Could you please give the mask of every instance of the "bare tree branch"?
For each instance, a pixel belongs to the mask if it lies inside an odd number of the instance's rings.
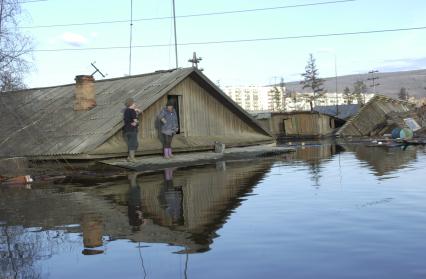
[[[30,69],[30,55],[33,50],[33,46],[32,39],[19,31],[18,26],[19,17],[22,11],[19,2],[16,0],[0,0],[0,83],[0,92],[17,90],[25,88],[24,80],[24,75],[28,73]]]

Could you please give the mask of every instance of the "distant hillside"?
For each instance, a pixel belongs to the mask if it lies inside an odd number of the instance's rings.
[[[376,88],[376,92],[384,95],[397,98],[401,88],[406,87],[409,96],[426,97],[426,69],[422,70],[408,71],[397,72],[379,73],[374,74],[380,78],[376,81],[381,84]],[[368,93],[372,93],[374,88],[370,88],[371,81],[367,80],[371,76],[368,74],[361,74],[357,75],[338,76],[338,92],[342,92],[347,85],[353,91],[353,84],[357,81],[362,79],[368,87]],[[324,86],[327,92],[335,92],[335,77],[330,78],[325,78]],[[306,90],[302,90],[302,87],[299,82],[290,82],[286,84],[287,90],[299,92],[309,92]]]

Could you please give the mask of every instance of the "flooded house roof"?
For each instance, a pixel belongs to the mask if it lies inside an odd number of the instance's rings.
[[[359,110],[361,106],[358,104],[345,104],[347,105],[342,105],[334,106],[336,105],[324,106],[316,106],[314,107],[314,111],[329,115],[342,120],[346,120],[355,115]]]
[[[134,98],[142,110],[147,109],[185,79],[190,78],[196,82],[251,127],[263,134],[270,136],[250,115],[237,105],[200,71],[194,68],[185,68],[165,71],[159,71],[147,74],[103,80],[95,82],[96,106],[88,110],[75,111],[74,106],[76,85],[73,84],[0,93],[0,127],[2,131],[0,135],[0,157],[25,156],[44,156],[84,154],[95,149],[115,134],[120,131],[123,125],[122,116],[124,101],[128,98]]]
[[[260,120],[269,119],[275,116],[275,117],[284,116],[303,115],[324,115],[334,117],[336,117],[330,114],[329,114],[319,111],[312,111],[299,110],[295,111],[292,111],[270,112],[252,113],[252,115],[255,119]]]
[[[287,136],[288,137],[319,137],[331,135],[335,127],[335,123],[336,117],[331,115],[315,111],[292,111],[290,112],[279,112],[261,113],[254,116],[264,127],[277,137]]]
[[[389,133],[395,126],[404,125],[395,122],[395,119],[408,116],[414,111],[415,105],[408,102],[391,98],[381,95],[376,95],[371,99],[350,119],[341,127],[337,133],[340,136],[371,136],[382,135],[385,133]]]

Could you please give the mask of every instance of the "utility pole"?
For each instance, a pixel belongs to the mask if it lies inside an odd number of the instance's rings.
[[[175,0],[172,0],[173,6],[173,13],[174,29],[174,33],[175,49],[175,54],[176,70],[178,67],[178,55],[177,40],[176,23],[175,5]]]
[[[334,60],[335,76],[335,86],[336,94],[335,92],[336,104],[336,117],[337,117],[339,113],[338,98],[338,81],[337,64],[337,56],[335,51],[334,54]]]
[[[379,77],[377,77],[374,75],[380,71],[376,70],[373,70],[368,73],[372,75],[372,77],[367,79],[370,81],[372,81],[372,85],[369,86],[374,88],[373,89],[374,94],[376,94],[376,87],[380,85],[379,83],[375,83],[377,82],[375,81],[379,79]]]
[[[130,31],[129,48],[129,70],[128,74],[129,76],[131,75],[132,57],[132,39],[133,21],[133,0],[130,0]]]

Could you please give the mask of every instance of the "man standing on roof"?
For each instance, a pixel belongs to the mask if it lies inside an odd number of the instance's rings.
[[[124,111],[124,126],[123,130],[125,139],[128,147],[128,156],[127,160],[131,162],[136,162],[135,155],[136,151],[138,148],[138,129],[139,123],[138,116],[141,112],[137,107],[137,106],[133,98],[128,98],[125,103],[126,108]]]
[[[166,105],[159,114],[158,118],[160,121],[161,126],[160,130],[163,137],[163,146],[164,158],[168,159],[173,157],[171,145],[173,137],[179,130],[177,115],[172,102],[169,100]]]

